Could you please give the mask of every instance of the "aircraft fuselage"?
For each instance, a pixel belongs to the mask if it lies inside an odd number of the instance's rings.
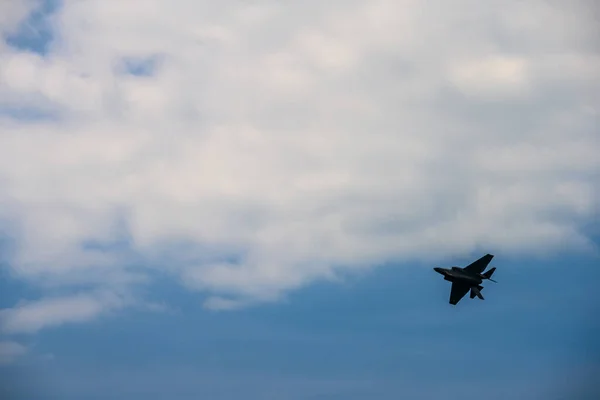
[[[452,282],[463,282],[468,284],[472,286],[478,285],[482,283],[482,277],[465,272],[462,268],[456,267],[448,268],[441,268],[437,267],[439,268],[434,268],[435,271],[443,275],[445,280]]]

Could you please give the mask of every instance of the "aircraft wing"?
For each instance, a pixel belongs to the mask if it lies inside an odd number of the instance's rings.
[[[486,254],[486,255],[475,261],[469,265],[462,269],[467,272],[476,274],[480,274],[486,269],[488,265],[491,261],[494,256],[490,254]]]
[[[451,288],[451,292],[449,302],[450,304],[455,305],[469,292],[470,288],[470,286],[466,284],[462,283],[453,282]]]

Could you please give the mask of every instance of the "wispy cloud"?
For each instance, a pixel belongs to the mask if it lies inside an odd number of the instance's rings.
[[[20,357],[27,353],[27,348],[19,343],[11,341],[0,341],[0,365],[12,363]]]
[[[45,57],[4,43],[0,55],[0,106],[55,113],[61,117],[26,122],[0,111],[0,220],[10,220],[16,245],[11,265],[22,279],[106,285],[116,281],[135,285],[129,274],[157,267],[182,280],[185,286],[215,295],[206,305],[212,308],[234,308],[242,303],[277,299],[281,294],[315,280],[334,278],[339,271],[368,268],[386,261],[469,253],[484,246],[491,251],[532,252],[590,245],[579,227],[598,210],[600,189],[597,126],[600,104],[600,58],[595,50],[595,25],[580,3],[517,2],[509,3],[396,1],[292,2],[263,1],[235,4],[197,0],[126,2],[65,1],[52,17],[57,39]],[[3,313],[5,331],[33,331],[56,323],[93,318],[103,310],[103,300],[87,296],[22,305]],[[2,6],[11,17],[0,19],[2,32],[15,28],[14,20],[27,17],[27,9]],[[115,235],[127,236],[125,247],[113,246]],[[123,74],[124,62],[131,73]],[[85,246],[91,241],[104,246]]]
[[[227,310],[234,310],[242,308],[248,304],[248,303],[241,300],[234,300],[215,296],[208,298],[204,303],[204,307],[208,309],[216,311]]]
[[[0,331],[5,334],[26,333],[33,333],[47,327],[55,327],[67,323],[82,322],[90,320],[102,314],[122,307],[125,303],[122,299],[109,293],[100,293],[98,294],[84,294],[67,297],[55,297],[42,299],[34,302],[24,302],[13,308],[0,310]]]
[[[13,2],[4,2],[0,3],[0,32],[3,35],[16,31],[18,27],[36,8],[40,3],[36,0],[23,0],[25,1]],[[0,46],[7,46],[4,40],[0,42]],[[4,47],[0,47],[1,50]]]

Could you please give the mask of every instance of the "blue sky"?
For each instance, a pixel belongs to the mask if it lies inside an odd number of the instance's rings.
[[[495,9],[467,0],[451,5],[411,4],[388,0],[325,3],[309,0],[288,6],[269,0],[225,6],[205,0],[109,4],[100,0],[64,1],[2,2],[0,10],[0,397],[13,400],[160,399],[479,399],[596,399],[600,393],[594,378],[600,376],[599,220],[598,63],[594,25],[582,4],[511,3]],[[466,264],[490,251],[498,284],[485,283],[485,301],[466,298],[455,307],[448,304],[450,285],[431,269]]]
[[[427,399],[440,397],[474,399],[483,394],[490,399],[514,398],[587,398],[583,389],[579,397],[572,393],[597,373],[600,344],[598,340],[598,258],[567,255],[547,261],[533,262],[524,258],[496,257],[498,285],[488,284],[484,291],[486,302],[466,298],[455,309],[447,303],[450,286],[425,265],[381,267],[367,276],[340,284],[315,285],[290,295],[286,302],[229,313],[217,313],[201,309],[198,295],[182,293],[175,285],[155,285],[152,298],[169,303],[178,310],[172,313],[125,312],[87,324],[59,327],[27,340],[34,352],[15,366],[3,367],[7,377],[16,376],[15,385],[34,399],[175,398],[213,397],[218,398],[359,398],[374,396],[384,399],[402,396]],[[20,296],[17,290],[4,300],[11,304]],[[43,354],[55,354],[53,359],[44,359]],[[25,391],[33,378],[37,384]]]

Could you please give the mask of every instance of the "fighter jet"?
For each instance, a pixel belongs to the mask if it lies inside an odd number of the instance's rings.
[[[491,277],[496,269],[495,266],[483,274],[483,272],[486,268],[494,256],[489,253],[475,261],[469,265],[463,268],[456,266],[449,268],[434,267],[433,270],[443,275],[445,280],[452,282],[449,304],[455,305],[465,296],[467,292],[471,291],[470,298],[473,299],[476,295],[480,300],[485,300],[480,291],[484,288],[481,284],[483,280],[489,280],[496,283]]]

